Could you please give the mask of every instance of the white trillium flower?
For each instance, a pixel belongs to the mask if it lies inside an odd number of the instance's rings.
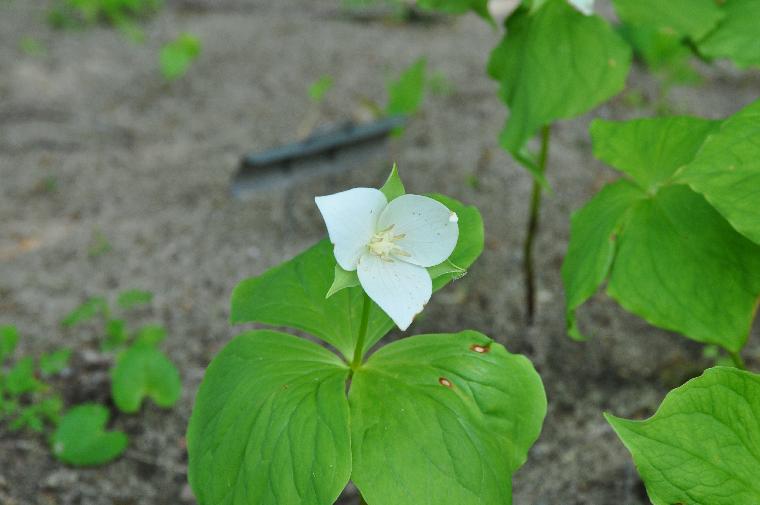
[[[457,215],[440,202],[424,196],[409,194],[402,195],[389,202],[380,190],[372,188],[356,188],[339,193],[314,198],[325,221],[337,263],[346,271],[357,271],[360,284],[371,299],[386,312],[401,330],[406,330],[416,314],[422,311],[432,294],[432,280],[426,268],[442,263],[451,255],[457,243],[459,231]]]
[[[594,12],[594,0],[568,0],[570,4],[574,6],[577,10],[586,15],[592,15]]]

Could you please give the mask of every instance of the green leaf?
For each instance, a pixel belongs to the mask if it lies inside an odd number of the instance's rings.
[[[562,268],[562,277],[565,289],[567,326],[568,333],[573,339],[582,340],[586,338],[579,330],[574,312],[593,295],[608,275],[615,254],[616,238],[620,231],[625,218],[634,204],[647,196],[638,188],[628,181],[622,180],[605,187],[588,203],[581,209],[573,213],[571,220],[571,238]]]
[[[676,116],[672,117],[633,120],[617,122],[601,120],[595,120],[591,126],[594,154],[597,158],[626,173],[645,191],[653,191],[670,179],[677,169],[691,162],[709,134],[716,130],[721,122],[697,118]]]
[[[426,75],[426,59],[420,58],[401,74],[399,78],[389,84],[388,95],[388,104],[385,111],[389,115],[411,115],[417,112],[423,100],[424,94]]]
[[[522,7],[508,18],[506,36],[493,52],[488,67],[489,74],[501,83],[501,97],[510,109],[510,115],[501,137],[501,145],[518,159],[526,163],[534,176],[541,176],[523,152],[526,142],[542,127],[560,119],[569,119],[585,113],[623,90],[630,65],[631,49],[600,16],[584,16],[564,0],[548,0],[534,12]]]
[[[708,138],[701,150],[694,159],[678,176],[678,181],[687,183],[696,191],[700,193],[741,233],[760,245],[760,101],[757,101],[725,120],[719,130]]]
[[[151,345],[138,344],[131,347],[119,355],[115,366],[111,371],[111,393],[115,404],[122,412],[133,413],[138,412],[145,397],[150,397],[159,407],[168,408],[172,406],[179,400],[181,393],[181,382],[178,370],[170,360],[159,350]]]
[[[714,0],[612,0],[620,20],[626,23],[650,27],[662,32],[676,34],[681,37],[687,37],[697,41],[713,29],[724,15]]]
[[[6,325],[4,326],[0,326],[0,365],[6,359],[12,355],[15,349],[19,339],[18,331],[15,326]]]
[[[128,290],[120,293],[117,300],[117,304],[123,309],[129,309],[137,306],[151,303],[153,298],[153,294],[149,292],[141,290]]]
[[[44,354],[40,357],[39,364],[40,371],[43,376],[50,376],[61,372],[67,367],[73,350],[66,348],[61,348],[49,354]]]
[[[14,395],[19,395],[40,390],[44,387],[44,384],[37,380],[35,375],[34,358],[30,356],[18,360],[5,377],[5,390]]]
[[[760,40],[757,35],[757,22],[760,17],[760,3],[755,0],[725,0],[722,6],[722,10],[725,14],[725,18],[720,22],[715,30],[708,34],[706,38],[699,42],[699,50],[703,55],[713,58],[730,58],[738,68],[744,68],[760,66]]]
[[[606,418],[631,453],[654,505],[690,504],[697,505],[752,505],[760,503],[760,436],[760,376],[733,368],[717,367],[708,370],[701,376],[670,392],[654,416],[644,421],[632,421],[605,414]]]
[[[647,26],[624,24],[619,28],[619,32],[633,48],[636,55],[642,59],[649,68],[664,75],[668,84],[696,84],[700,82],[701,76],[691,64],[693,53],[689,47],[685,44],[681,35],[673,32],[666,32],[651,26]]]
[[[118,319],[109,319],[106,323],[105,328],[106,338],[101,345],[101,350],[106,352],[114,350],[122,346],[126,342],[128,338],[125,321]]]
[[[356,335],[360,324],[364,296],[360,287],[343,289],[326,298],[334,281],[336,264],[331,243],[327,240],[322,240],[314,246],[292,259],[256,277],[241,282],[233,292],[231,302],[231,323],[257,322],[275,326],[284,326],[304,331],[327,342],[349,359],[353,356]],[[460,268],[468,268],[483,251],[483,226],[480,214],[475,207],[464,205],[455,200],[439,195],[427,195],[441,202],[458,215],[460,232],[458,243],[449,260]],[[370,348],[394,327],[392,322],[373,302],[370,312],[367,336],[365,342],[365,350]],[[451,281],[451,276],[442,276],[434,280],[434,289],[439,289]]]
[[[101,297],[95,297],[88,300],[68,314],[64,319],[61,324],[66,327],[71,327],[90,320],[100,315],[105,315],[108,311],[108,305],[106,300]]]
[[[343,289],[360,286],[358,275],[356,270],[352,271],[346,271],[336,263],[334,270],[334,279],[326,295],[326,299]]]
[[[283,333],[263,330],[244,333],[232,341],[211,363],[200,387],[188,429],[189,480],[200,505],[235,504],[277,505],[282,504],[324,505],[334,503],[348,481],[351,469],[348,409],[345,392],[349,369],[335,354],[308,341]]]
[[[399,175],[397,165],[394,163],[389,177],[380,189],[383,193],[388,201],[389,202],[400,196],[404,195],[406,193],[404,185]]]
[[[463,14],[471,10],[487,21],[494,22],[488,9],[488,0],[417,0],[417,4],[420,8],[443,12],[450,14]]]
[[[114,459],[123,453],[127,446],[127,437],[122,431],[106,431],[105,427],[109,417],[108,409],[98,404],[84,404],[73,408],[66,413],[61,420],[53,436],[52,446],[53,454],[62,462],[76,466],[91,466],[104,464]]]
[[[317,104],[322,102],[327,92],[332,88],[333,84],[333,78],[329,75],[323,75],[309,86],[308,93],[311,100]]]
[[[538,437],[546,411],[546,399],[540,378],[526,358],[508,353],[503,346],[476,332],[468,331],[457,334],[429,335],[410,337],[383,347],[357,370],[352,380],[350,394],[353,467],[352,479],[368,502],[374,505],[424,504],[457,505],[511,504],[511,475],[524,463],[529,449]]]
[[[760,248],[736,232],[702,197],[685,186],[664,187],[653,197],[636,204],[617,240],[618,252],[613,264],[607,290],[623,307],[657,326],[679,332],[699,342],[719,345],[733,352],[739,351],[746,342],[760,295]]]
[[[567,293],[568,329],[573,338],[582,338],[576,326],[574,312],[609,275],[607,292],[625,308],[657,326],[679,332],[697,341],[721,346],[735,353],[744,345],[753,319],[760,290],[760,248],[739,234],[698,194],[675,181],[674,173],[689,162],[716,125],[712,122],[690,118],[659,118],[654,120],[636,120],[625,123],[595,122],[592,128],[596,155],[630,175],[639,186],[638,191],[632,183],[618,183],[608,187],[573,218],[571,241],[562,273]]]
[[[201,43],[197,37],[183,32],[178,38],[162,47],[160,54],[160,65],[162,73],[165,79],[171,81],[182,77],[188,70],[191,65],[199,56],[201,52]]]
[[[156,325],[146,325],[139,330],[135,340],[135,345],[142,345],[155,346],[162,342],[166,337],[167,333],[164,327]]]

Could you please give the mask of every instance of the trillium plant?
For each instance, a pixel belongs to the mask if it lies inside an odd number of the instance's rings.
[[[200,504],[269,505],[281,504],[330,505],[352,480],[363,502],[372,505],[440,505],[511,504],[511,475],[525,462],[528,451],[539,435],[547,407],[542,382],[530,362],[477,331],[420,335],[400,339],[369,353],[394,326],[405,332],[435,292],[462,275],[483,250],[483,223],[478,210],[441,195],[407,195],[395,168],[381,189],[356,188],[315,199],[330,236],[290,260],[239,285],[232,294],[231,318],[233,323],[254,322],[307,333],[309,338],[271,329],[248,330],[229,343],[211,362],[198,393],[188,431],[189,480]]]

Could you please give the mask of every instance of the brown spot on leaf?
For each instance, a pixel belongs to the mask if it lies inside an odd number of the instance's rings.
[[[452,384],[447,378],[443,377],[440,377],[439,379],[439,383],[443,386],[449,388],[453,387],[452,386]]]
[[[473,351],[479,353],[488,353],[490,350],[490,346],[485,346],[478,344],[474,344],[469,348]]]

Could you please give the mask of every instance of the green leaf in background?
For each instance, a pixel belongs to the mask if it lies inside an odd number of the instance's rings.
[[[501,97],[511,111],[501,138],[502,146],[524,163],[530,172],[545,184],[543,177],[523,151],[528,140],[542,127],[560,119],[568,119],[583,114],[622,91],[630,67],[631,49],[601,16],[584,16],[564,0],[548,0],[534,12],[522,7],[508,18],[506,36],[493,52],[488,65],[489,75],[501,83]]]
[[[660,118],[652,120],[636,120],[623,123],[595,122],[592,131],[596,155],[632,177],[633,182],[619,182],[607,187],[573,218],[570,243],[563,270],[566,292],[569,334],[575,338],[582,338],[575,322],[574,310],[587,299],[609,274],[607,292],[625,308],[657,326],[679,332],[699,342],[719,345],[732,352],[740,350],[746,341],[754,316],[760,289],[760,248],[735,231],[701,195],[673,181],[673,174],[691,160],[700,145],[715,127],[712,122],[691,118]]]
[[[676,34],[682,38],[689,38],[695,41],[703,37],[715,27],[724,15],[715,0],[611,0],[621,21],[629,24],[649,27],[668,34]]]
[[[713,132],[720,126],[720,122],[698,118],[674,116],[670,117],[639,119],[619,122],[602,120],[595,120],[592,124],[590,130],[593,142],[594,156],[617,169],[627,174],[645,191],[652,192],[669,180],[676,170],[692,161],[709,134]]]
[[[528,451],[539,435],[546,411],[546,399],[540,378],[526,357],[509,354],[500,344],[477,332],[468,331],[457,334],[426,335],[407,338],[384,346],[357,370],[352,380],[350,394],[353,467],[352,479],[369,504],[377,505],[426,504],[457,505],[511,504],[511,475],[524,463]]]
[[[128,290],[119,294],[117,301],[118,306],[123,309],[129,309],[134,307],[151,303],[153,299],[153,294],[147,291],[139,290]]]
[[[34,357],[28,356],[17,361],[7,374],[5,378],[4,388],[9,393],[13,395],[19,395],[40,390],[46,386],[36,378],[35,374]]]
[[[127,446],[128,438],[122,431],[105,431],[109,416],[109,410],[100,404],[84,404],[73,408],[66,413],[61,420],[53,436],[52,445],[53,454],[60,460],[65,463],[77,466],[91,466],[104,464],[114,459],[123,453]]]
[[[15,350],[19,337],[16,327],[11,325],[0,326],[0,366],[4,360],[11,356]]]
[[[135,345],[143,345],[156,346],[166,338],[167,334],[164,327],[157,325],[146,325],[140,329],[135,338]]]
[[[166,80],[171,81],[182,77],[188,70],[191,65],[199,56],[201,52],[201,44],[200,40],[191,34],[183,33],[178,38],[162,47],[159,58],[161,70],[163,75]]]
[[[233,292],[231,302],[231,323],[257,322],[277,326],[284,326],[304,331],[327,342],[349,359],[353,356],[354,342],[360,323],[364,296],[360,286],[343,289],[326,298],[335,280],[335,261],[332,244],[327,239],[322,241],[294,258],[256,277],[242,281]],[[475,207],[466,206],[455,200],[439,195],[428,195],[444,204],[458,215],[460,233],[458,242],[449,261],[462,269],[467,269],[483,251],[483,223],[479,212]],[[393,328],[393,322],[373,302],[370,312],[367,336],[365,342],[365,351],[371,347]],[[434,290],[440,289],[452,280],[453,275],[443,275],[433,281]]]
[[[200,387],[188,429],[189,480],[200,505],[235,504],[283,504],[332,505],[348,482],[351,469],[348,404],[344,393],[350,369],[335,354],[310,342],[284,333],[263,330],[244,333],[232,341],[212,360]]]
[[[701,76],[691,64],[693,52],[684,42],[682,36],[676,33],[661,30],[656,27],[624,24],[618,28],[620,33],[633,48],[637,56],[641,58],[649,68],[665,76],[667,84],[698,84],[701,80]]]
[[[64,319],[61,324],[66,327],[71,327],[90,320],[98,316],[107,314],[108,310],[108,303],[103,297],[95,297],[88,300],[68,314]]]
[[[111,392],[115,405],[124,413],[134,413],[139,410],[144,399],[149,397],[159,406],[165,408],[173,406],[181,396],[181,382],[178,370],[174,365],[159,349],[147,344],[138,344],[131,347],[119,355],[115,366],[111,371]]]
[[[37,402],[15,410],[16,417],[8,424],[10,431],[15,431],[23,429],[28,429],[39,433],[44,431],[47,422],[53,425],[57,425],[60,418],[60,413],[63,407],[63,402],[59,395],[55,395],[46,397]]]
[[[62,348],[50,353],[41,355],[39,361],[39,367],[41,374],[45,377],[57,374],[64,370],[68,365],[73,350],[66,348]]]
[[[760,101],[757,101],[725,120],[719,130],[709,138],[695,158],[678,176],[678,181],[688,183],[691,188],[700,193],[741,233],[760,245]]]
[[[125,344],[128,338],[125,321],[120,319],[109,319],[106,323],[105,328],[106,338],[101,345],[101,350],[105,352],[112,351],[120,347]]]
[[[492,18],[488,9],[488,0],[417,0],[417,4],[420,8],[443,12],[450,14],[463,14],[471,10],[487,21],[493,22]]]
[[[641,190],[628,181],[622,180],[605,187],[589,202],[581,209],[573,213],[571,220],[571,238],[562,268],[562,277],[565,289],[567,327],[568,333],[574,340],[583,340],[587,337],[582,335],[577,325],[575,311],[595,293],[607,277],[615,255],[616,239],[626,215],[635,203],[645,197]]]
[[[657,195],[636,205],[617,240],[618,252],[613,264],[607,292],[625,308],[659,327],[679,332],[699,342],[716,344],[736,353],[744,346],[752,324],[760,294],[760,248],[736,232],[702,197],[685,186],[670,186],[660,190]]]
[[[333,78],[329,75],[323,75],[309,86],[308,93],[311,100],[316,103],[320,103],[323,101],[326,94],[333,86]]]
[[[388,104],[386,108],[387,115],[411,115],[417,112],[422,102],[424,95],[426,76],[426,69],[427,63],[425,58],[420,58],[402,73],[397,80],[389,83],[388,90]]]
[[[760,37],[758,37],[758,19],[760,19],[760,3],[755,0],[725,0],[721,7],[726,16],[710,34],[698,44],[699,51],[704,55],[713,58],[730,58],[738,68],[760,67]]]
[[[760,502],[760,412],[760,376],[733,368],[717,367],[708,370],[701,376],[670,392],[654,416],[644,421],[636,421],[618,418],[608,414],[604,415],[632,455],[653,505],[670,505],[680,503],[694,505],[754,505]]]

